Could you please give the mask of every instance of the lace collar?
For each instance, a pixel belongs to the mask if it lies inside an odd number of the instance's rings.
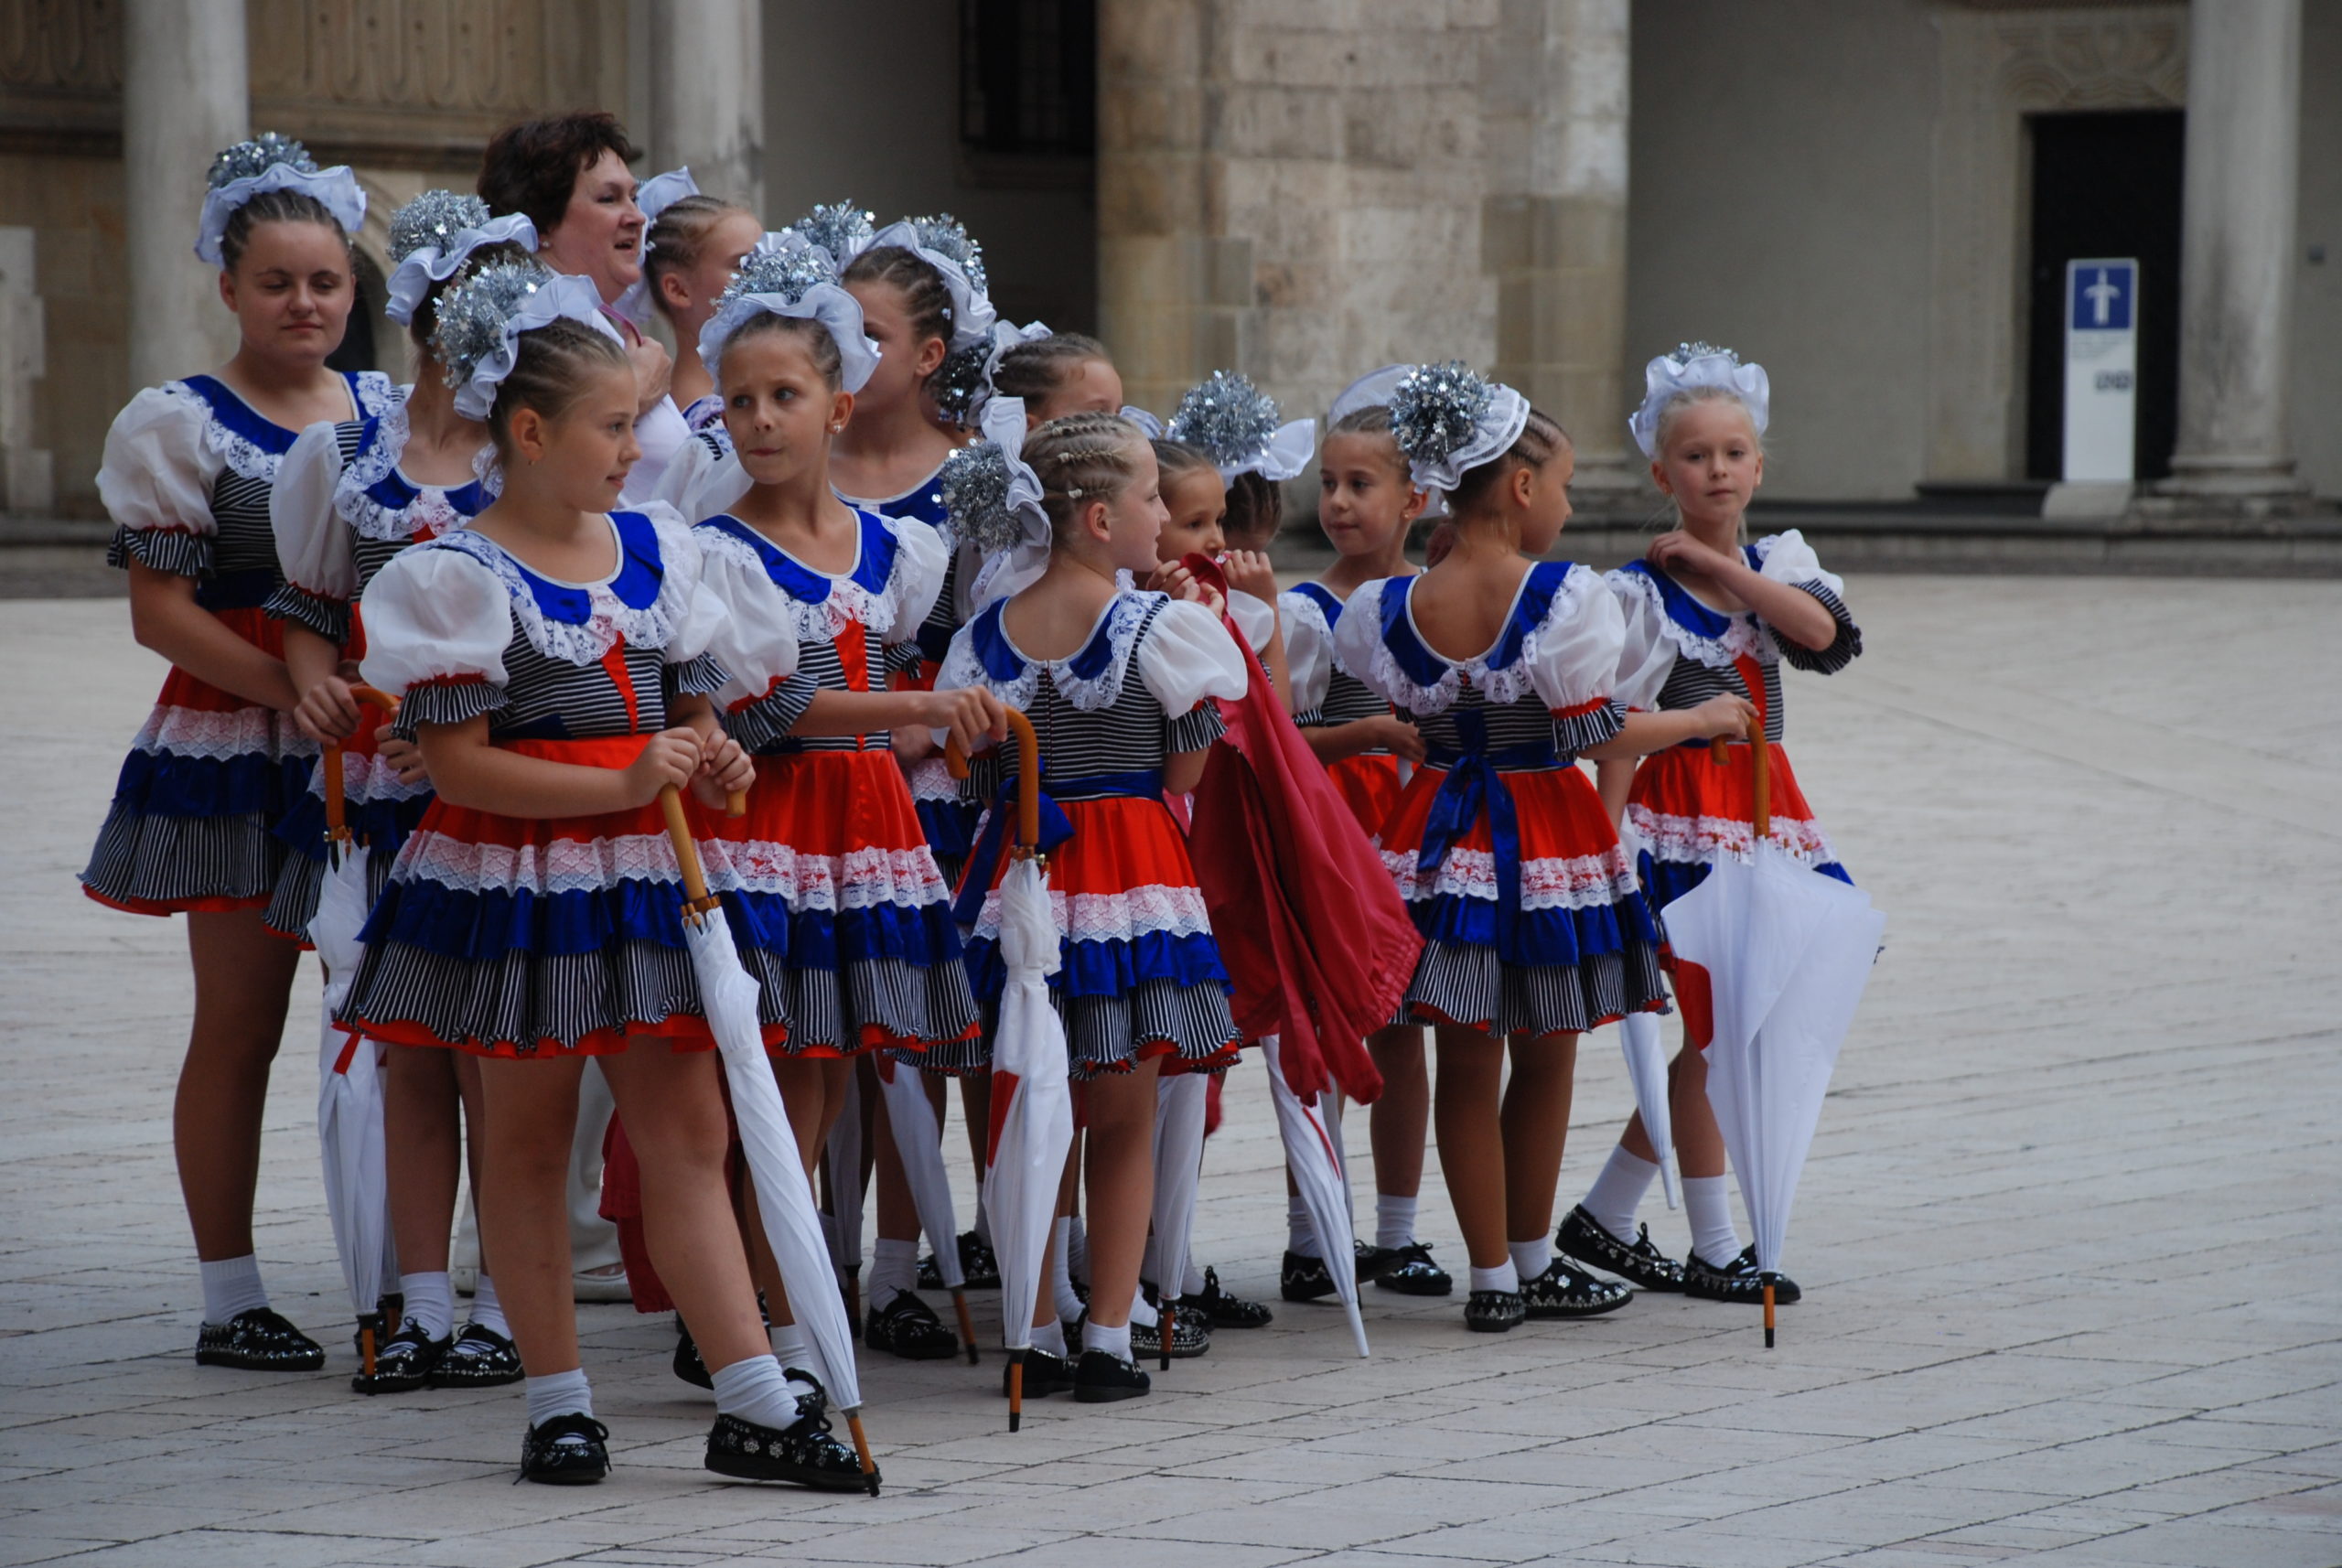
[[[858,623],[872,633],[883,635],[899,621],[911,575],[902,570],[903,553],[888,519],[862,510],[856,513],[859,531],[857,562],[848,573],[833,575],[811,567],[772,542],[751,525],[729,514],[718,514],[698,524],[694,533],[714,552],[761,572],[784,595],[800,640],[833,640],[851,623]]]
[[[938,527],[947,521],[949,514],[936,484],[941,471],[940,467],[900,495],[884,499],[858,498],[836,492],[846,504],[858,510],[895,518],[909,519]]]
[[[1531,672],[1542,628],[1557,617],[1565,621],[1574,611],[1591,575],[1563,560],[1533,564],[1519,584],[1502,630],[1491,649],[1466,660],[1453,660],[1433,650],[1422,637],[1412,613],[1412,592],[1420,576],[1382,580],[1375,607],[1380,626],[1370,683],[1379,686],[1400,707],[1422,716],[1442,712],[1455,702],[1466,682],[1492,704],[1509,704],[1531,691]]]
[[[402,400],[377,416],[362,421],[356,454],[344,467],[335,491],[336,510],[361,537],[392,542],[425,540],[460,529],[494,500],[497,488],[479,477],[457,488],[414,485],[397,468],[410,433],[405,407]]]
[[[1033,660],[1017,649],[1005,630],[1003,616],[1009,600],[997,600],[978,613],[953,644],[936,679],[937,689],[982,684],[1010,706],[1027,710],[1037,694],[1040,675],[1046,670],[1054,687],[1076,708],[1093,712],[1112,706],[1121,697],[1136,640],[1168,596],[1130,587],[1127,574],[1118,574],[1119,590],[1101,614],[1083,645],[1068,658],[1053,660]]]
[[[696,581],[692,572],[671,573],[665,568],[668,552],[685,542],[644,513],[622,511],[608,514],[619,553],[617,568],[608,578],[595,584],[569,584],[537,574],[485,535],[466,529],[443,535],[421,548],[451,549],[471,557],[491,571],[507,590],[519,628],[532,647],[543,655],[581,666],[597,662],[616,645],[664,648],[684,618]]]
[[[1613,572],[1612,577],[1640,596],[1647,611],[1655,618],[1663,635],[1685,656],[1708,668],[1731,668],[1738,659],[1754,658],[1767,661],[1778,657],[1778,651],[1752,612],[1728,614],[1705,606],[1671,576],[1645,560],[1638,559]],[[1760,567],[1762,557],[1757,546],[1744,546],[1744,553],[1752,568]]]
[[[704,433],[712,428],[720,430],[725,403],[720,394],[712,392],[697,399],[681,412],[686,425],[695,434]]]
[[[1346,602],[1320,583],[1310,581],[1298,585],[1288,592],[1314,605],[1328,631],[1338,625]]]
[[[277,424],[263,416],[224,382],[209,374],[200,374],[166,384],[166,391],[195,399],[205,408],[205,445],[241,478],[274,483],[280,460],[296,441],[299,432]],[[395,389],[386,375],[375,371],[342,372],[359,418],[376,417],[398,403]]]

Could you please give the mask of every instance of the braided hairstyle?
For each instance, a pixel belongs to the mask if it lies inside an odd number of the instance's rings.
[[[865,249],[845,268],[841,279],[842,284],[876,283],[890,285],[900,294],[910,327],[914,349],[930,338],[940,339],[949,348],[953,330],[951,294],[941,273],[915,252],[900,246],[887,245]]]
[[[748,209],[737,203],[706,194],[693,194],[678,199],[664,208],[647,231],[643,268],[647,290],[655,307],[673,325],[671,313],[660,282],[665,275],[690,271],[701,262],[703,248],[718,221],[734,214],[754,217]]]
[[[232,274],[236,272],[256,229],[264,223],[278,222],[322,224],[341,242],[346,257],[351,253],[351,240],[338,219],[317,199],[296,189],[279,189],[258,194],[236,208],[228,219],[220,239],[221,269]]]
[[[1102,342],[1080,333],[1060,333],[1012,347],[1002,355],[993,375],[993,385],[996,395],[1024,399],[1029,407],[1038,404],[1061,387],[1070,372],[1082,362],[1095,360],[1111,364],[1111,356]]]
[[[1209,455],[1200,448],[1187,443],[1158,436],[1151,441],[1163,481],[1167,486],[1188,473],[1199,470],[1209,470],[1217,476],[1218,470]]]
[[[1256,471],[1248,470],[1239,474],[1228,484],[1227,510],[1222,525],[1224,537],[1231,549],[1266,551],[1281,530],[1283,519],[1282,487]]]
[[[1572,445],[1564,429],[1552,416],[1532,406],[1520,434],[1506,451],[1465,471],[1447,501],[1451,514],[1459,519],[1485,508],[1505,477],[1521,467],[1541,468]]]
[[[1117,414],[1080,412],[1044,423],[1026,436],[1021,457],[1037,475],[1042,488],[1042,504],[1057,538],[1061,539],[1091,501],[1112,502],[1135,478],[1140,471],[1139,454],[1147,447],[1147,439],[1138,427]]]

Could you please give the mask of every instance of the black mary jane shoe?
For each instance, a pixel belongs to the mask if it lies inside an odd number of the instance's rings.
[[[240,1314],[226,1324],[201,1324],[195,1356],[198,1365],[269,1371],[313,1371],[322,1369],[326,1359],[324,1348],[273,1309],[257,1307]]]
[[[1265,1326],[1273,1321],[1273,1312],[1263,1304],[1235,1296],[1222,1287],[1213,1268],[1205,1268],[1203,1290],[1181,1299],[1177,1306],[1182,1318],[1191,1313],[1199,1314],[1211,1328],[1249,1329]]]
[[[543,1424],[531,1427],[524,1440],[521,1471],[516,1480],[552,1485],[587,1485],[598,1483],[609,1473],[610,1464],[607,1445],[608,1428],[588,1415],[574,1412],[554,1416]]]
[[[1500,1333],[1508,1331],[1523,1322],[1527,1315],[1523,1295],[1517,1292],[1473,1290],[1469,1293],[1464,1310],[1465,1324],[1468,1330],[1480,1333]]]
[[[1429,1244],[1413,1240],[1403,1247],[1380,1250],[1383,1263],[1372,1279],[1377,1287],[1402,1294],[1427,1297],[1446,1297],[1454,1292],[1453,1277],[1432,1260]]]
[[[1175,1359],[1195,1359],[1208,1354],[1212,1345],[1209,1321],[1199,1312],[1191,1312],[1185,1302],[1175,1303],[1170,1357]],[[1133,1318],[1130,1324],[1133,1359],[1160,1358],[1163,1352],[1160,1324],[1144,1324]]]
[[[1028,1348],[1024,1355],[1023,1397],[1029,1399],[1044,1398],[1076,1390],[1075,1370],[1072,1360],[1037,1348]],[[1003,1367],[1003,1397],[1009,1393],[1009,1369]]]
[[[767,1427],[733,1415],[719,1414],[708,1438],[704,1467],[718,1474],[742,1480],[786,1482],[824,1491],[869,1491],[875,1496],[880,1477],[863,1472],[854,1449],[835,1437],[826,1416],[827,1397],[818,1381],[800,1370],[790,1369],[790,1379],[812,1383],[812,1391],[798,1398],[798,1419],[786,1428]]]
[[[1687,1252],[1684,1273],[1683,1294],[1696,1299],[1746,1305],[1762,1305],[1764,1280],[1757,1268],[1753,1243],[1722,1268],[1709,1263],[1693,1250]],[[1790,1305],[1801,1299],[1801,1289],[1784,1274],[1774,1277],[1776,1305]]]
[[[1300,1303],[1320,1300],[1337,1294],[1338,1287],[1323,1258],[1305,1257],[1288,1249],[1283,1255],[1280,1275],[1280,1291],[1284,1301]]]
[[[1614,1281],[1599,1279],[1574,1268],[1564,1260],[1556,1256],[1542,1274],[1520,1283],[1526,1317],[1540,1320],[1579,1318],[1603,1315],[1624,1307],[1633,1297],[1630,1287]]]
[[[930,1306],[910,1291],[898,1291],[882,1306],[873,1305],[865,1316],[864,1342],[871,1350],[885,1350],[912,1360],[947,1359],[961,1354],[961,1345],[955,1331],[942,1324]]]
[[[687,1326],[678,1315],[676,1324],[679,1337],[671,1365],[674,1376],[691,1385],[704,1390],[714,1390],[712,1377]]]
[[[1375,1279],[1390,1260],[1391,1251],[1368,1243],[1362,1240],[1354,1240],[1354,1277],[1357,1283],[1363,1284]]]
[[[454,1345],[453,1336],[435,1340],[411,1317],[377,1348],[371,1377],[361,1370],[350,1380],[353,1391],[371,1395],[414,1391],[424,1388]]]
[[[1000,1278],[997,1260],[993,1249],[974,1230],[959,1234],[957,1244],[965,1289],[999,1289]],[[920,1289],[946,1289],[937,1257],[930,1251],[920,1262],[917,1283]]]
[[[1134,1360],[1125,1360],[1103,1349],[1087,1349],[1081,1354],[1074,1372],[1074,1393],[1077,1402],[1090,1403],[1111,1402],[1144,1396],[1152,1390],[1149,1374],[1139,1368]]]
[[[483,1388],[504,1386],[521,1381],[526,1374],[513,1340],[478,1324],[468,1324],[429,1375],[428,1385],[435,1389]]]
[[[1640,1290],[1676,1293],[1685,1289],[1685,1266],[1666,1256],[1650,1240],[1647,1225],[1639,1225],[1635,1241],[1628,1243],[1614,1236],[1581,1205],[1574,1207],[1559,1228],[1555,1240],[1556,1251],[1574,1262],[1623,1278]]]

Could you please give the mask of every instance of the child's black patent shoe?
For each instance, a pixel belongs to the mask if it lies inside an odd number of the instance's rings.
[[[1542,1274],[1521,1283],[1521,1294],[1527,1318],[1544,1320],[1587,1317],[1606,1314],[1626,1305],[1634,1295],[1630,1288],[1617,1282],[1598,1279],[1574,1268],[1557,1256]]]
[[[1181,1299],[1177,1307],[1182,1317],[1197,1313],[1213,1328],[1250,1329],[1267,1326],[1274,1319],[1272,1310],[1262,1304],[1234,1296],[1222,1288],[1214,1269],[1207,1267],[1204,1272],[1205,1284],[1202,1291]]]
[[[872,1349],[887,1351],[908,1359],[919,1360],[950,1359],[960,1354],[961,1345],[955,1331],[942,1324],[934,1312],[922,1299],[908,1291],[898,1291],[882,1306],[872,1306],[865,1319],[864,1341]]]
[[[1378,1287],[1403,1294],[1428,1297],[1444,1297],[1452,1294],[1454,1284],[1453,1277],[1432,1260],[1428,1244],[1414,1240],[1403,1247],[1381,1250],[1382,1263],[1373,1281]]]
[[[454,1344],[452,1337],[433,1341],[414,1319],[407,1319],[398,1330],[377,1347],[372,1376],[362,1370],[351,1379],[352,1391],[370,1395],[413,1391],[424,1388]]]
[[[584,1485],[598,1483],[611,1469],[607,1447],[607,1427],[587,1415],[572,1412],[553,1417],[541,1425],[530,1427],[524,1442],[521,1471],[517,1479],[549,1485]]]
[[[1753,1243],[1721,1269],[1705,1262],[1695,1250],[1688,1252],[1684,1269],[1684,1294],[1698,1299],[1748,1305],[1762,1305],[1764,1280],[1757,1268]],[[1776,1305],[1790,1305],[1802,1298],[1799,1287],[1784,1274],[1774,1277]]]
[[[823,1409],[826,1400],[818,1394],[800,1397],[800,1418],[784,1430],[763,1426],[733,1415],[718,1415],[708,1439],[704,1467],[735,1479],[785,1482],[828,1492],[875,1490],[878,1477],[863,1473],[854,1449],[833,1436]]]
[[[1556,1234],[1555,1250],[1579,1264],[1618,1276],[1640,1289],[1658,1292],[1681,1292],[1684,1288],[1685,1266],[1666,1256],[1650,1240],[1647,1225],[1639,1225],[1636,1240],[1629,1244],[1614,1236],[1580,1204],[1564,1219]]]
[[[1305,1257],[1288,1249],[1283,1255],[1279,1285],[1283,1298],[1290,1302],[1310,1302],[1336,1294],[1338,1287],[1323,1258]]]
[[[1028,1348],[1024,1355],[1023,1396],[1027,1399],[1043,1398],[1075,1390],[1075,1368],[1069,1359],[1037,1348]],[[1005,1398],[1009,1391],[1009,1369],[1003,1367],[1003,1394]]]
[[[1474,1333],[1504,1333],[1523,1322],[1527,1315],[1524,1300],[1520,1293],[1475,1290],[1469,1293],[1464,1311],[1466,1326]]]
[[[271,1308],[256,1308],[239,1314],[227,1324],[201,1324],[195,1356],[199,1365],[272,1371],[313,1371],[324,1368],[325,1353],[323,1348]]]
[[[1112,1402],[1147,1395],[1151,1389],[1151,1378],[1132,1360],[1125,1360],[1106,1350],[1091,1349],[1083,1351],[1075,1369],[1074,1392],[1077,1402],[1090,1403]]]
[[[687,1326],[678,1316],[676,1322],[679,1337],[671,1363],[671,1370],[678,1379],[703,1390],[713,1390],[713,1379]]]
[[[467,1325],[429,1375],[429,1386],[435,1389],[502,1387],[523,1380],[525,1371],[514,1343],[506,1337],[476,1323]]]
[[[1211,1347],[1210,1326],[1200,1313],[1191,1312],[1186,1303],[1175,1303],[1170,1357],[1175,1359],[1194,1359],[1207,1354]],[[1133,1318],[1131,1326],[1133,1359],[1159,1358],[1162,1354],[1161,1324],[1144,1324]]]
[[[973,1230],[961,1234],[956,1240],[965,1289],[997,1289],[1000,1285],[998,1263],[993,1249]],[[937,1257],[931,1251],[920,1262],[917,1285],[921,1289],[946,1289]]]

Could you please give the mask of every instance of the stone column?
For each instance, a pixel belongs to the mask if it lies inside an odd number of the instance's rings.
[[[1214,111],[1210,47],[1217,7],[1204,0],[1101,0],[1098,6],[1097,158],[1100,334],[1115,356],[1129,403],[1162,411],[1212,368],[1252,369],[1248,357],[1254,291],[1252,242],[1223,235],[1210,128]]]
[[[1630,403],[1626,361],[1629,0],[1505,0],[1484,73],[1489,85],[1488,143],[1493,166],[1483,214],[1483,260],[1499,283],[1496,375],[1562,421],[1576,443],[1576,488],[1589,502],[1641,493],[1640,459],[1628,452],[1624,432]]]
[[[763,51],[760,0],[652,0],[650,16],[650,145],[658,171],[688,165],[701,189],[763,212],[761,153],[764,137]]]
[[[129,289],[129,367],[131,386],[143,387],[212,367],[232,353],[237,340],[232,318],[218,301],[216,274],[192,257],[209,162],[217,151],[249,134],[248,64],[244,0],[126,0],[123,10],[124,52],[123,129],[126,249]]]
[[[2195,0],[2190,7],[2183,251],[2179,434],[2165,494],[2191,506],[2253,514],[2294,510],[2307,497],[2292,456],[2289,400],[2299,151],[2302,23],[2300,0]]]

